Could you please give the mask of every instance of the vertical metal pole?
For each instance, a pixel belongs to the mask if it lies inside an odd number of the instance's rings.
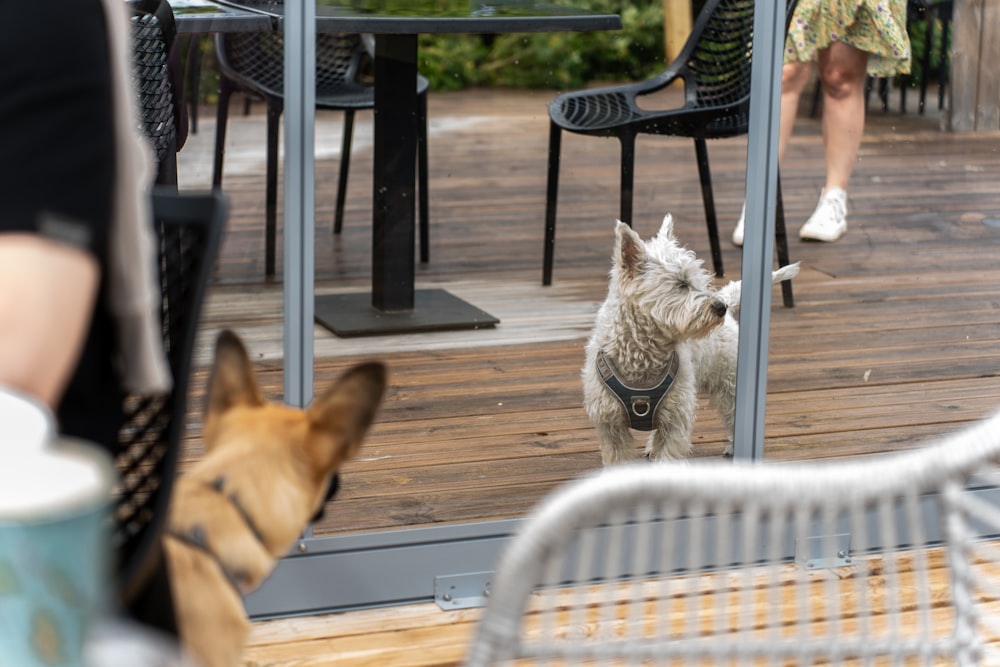
[[[315,2],[291,0],[285,3],[284,43],[285,47],[284,80],[285,112],[284,209],[284,397],[286,403],[299,407],[305,407],[312,399],[314,342],[313,335],[314,303],[314,133],[315,111]]]
[[[734,454],[737,459],[763,459],[771,282],[778,163],[777,165],[780,110],[781,71],[784,37],[784,2],[757,2],[755,9],[747,165],[746,220],[765,223],[746,225],[743,250],[741,307],[734,442]]]

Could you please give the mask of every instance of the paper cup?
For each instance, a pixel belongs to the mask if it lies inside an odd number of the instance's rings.
[[[90,445],[60,441],[43,451],[16,456],[10,446],[0,460],[0,666],[37,667],[65,666],[82,667],[87,632],[94,620],[107,609],[112,551],[109,515],[114,478],[112,462],[104,452]]]

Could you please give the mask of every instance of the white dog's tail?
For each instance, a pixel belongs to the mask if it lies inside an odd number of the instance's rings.
[[[799,272],[800,268],[800,262],[796,262],[785,266],[781,267],[772,273],[772,277],[773,283],[776,283],[788,280],[796,276]]]
[[[717,295],[728,307],[731,311],[735,311],[739,309],[741,298],[741,281],[732,281],[719,290]],[[798,274],[800,269],[800,263],[796,262],[782,267],[772,273],[772,283],[777,283],[783,281],[789,280]]]

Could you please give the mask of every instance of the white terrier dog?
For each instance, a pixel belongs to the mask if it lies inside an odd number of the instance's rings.
[[[653,460],[681,458],[690,454],[698,391],[708,395],[710,406],[718,411],[731,437],[734,421],[738,339],[738,324],[731,312],[739,307],[741,284],[735,280],[717,292],[711,286],[711,278],[693,252],[678,245],[673,233],[673,218],[667,213],[657,235],[646,243],[626,223],[618,222],[607,297],[597,315],[594,329],[586,347],[586,359],[583,372],[584,407],[596,429],[604,465],[635,459],[635,442],[629,429],[652,431],[644,452]],[[798,273],[798,263],[783,267],[772,274],[774,282],[790,279]],[[724,453],[732,454],[731,440]]]

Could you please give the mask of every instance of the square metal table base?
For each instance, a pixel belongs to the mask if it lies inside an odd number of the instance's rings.
[[[414,292],[414,306],[413,310],[385,312],[377,310],[372,305],[371,293],[320,295],[315,298],[315,320],[340,337],[350,337],[470,329],[491,328],[499,323],[499,319],[441,289],[421,289]]]

